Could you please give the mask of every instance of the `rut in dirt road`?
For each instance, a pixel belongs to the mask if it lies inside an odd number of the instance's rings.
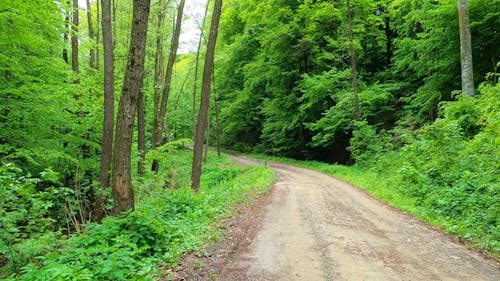
[[[276,171],[279,178],[273,189],[271,201],[267,207],[262,226],[251,246],[250,252],[236,253],[219,280],[418,280],[500,280],[500,267],[497,261],[486,259],[456,242],[450,236],[422,223],[410,216],[385,205],[364,192],[344,182],[320,173],[287,165],[273,163],[269,165]],[[258,164],[263,162],[243,157],[234,157],[242,164]],[[238,272],[239,276],[231,276],[231,272]],[[245,272],[246,276],[242,276],[240,272]]]

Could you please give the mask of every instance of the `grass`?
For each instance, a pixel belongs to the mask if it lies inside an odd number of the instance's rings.
[[[170,266],[174,265],[184,253],[197,250],[217,237],[219,222],[228,215],[232,206],[247,202],[259,194],[265,193],[275,178],[273,172],[265,167],[237,167],[229,158],[210,153],[208,162],[204,164],[200,192],[195,194],[189,187],[192,151],[182,149],[172,154],[166,155],[169,159],[164,162],[164,175],[149,175],[135,181],[135,186],[138,202],[134,211],[118,217],[106,217],[101,224],[89,224],[83,234],[73,236],[68,239],[62,237],[56,241],[51,249],[30,258],[28,263],[6,276],[6,280],[152,280],[159,274],[159,265]]]
[[[408,190],[414,187],[410,187],[411,183],[404,182],[399,175],[388,173],[384,170],[380,171],[373,168],[367,168],[359,166],[346,166],[326,163],[315,161],[303,161],[280,157],[270,156],[259,154],[246,154],[247,156],[255,158],[288,164],[313,170],[342,179],[368,192],[389,205],[413,215],[422,221],[440,227],[445,231],[452,234],[457,235],[465,242],[468,247],[478,249],[483,251],[488,255],[496,259],[500,258],[498,242],[495,231],[491,234],[484,233],[483,226],[476,224],[471,224],[468,217],[464,216],[459,216],[453,217],[446,213],[440,212],[431,205],[419,202]]]

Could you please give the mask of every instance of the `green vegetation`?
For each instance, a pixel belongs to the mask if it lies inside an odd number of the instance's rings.
[[[462,237],[476,246],[497,255],[500,250],[499,220],[500,216],[500,129],[499,125],[500,91],[498,80],[500,35],[494,31],[500,24],[500,1],[468,0],[472,39],[473,73],[476,96],[462,97],[467,93],[460,93],[462,72],[461,65],[458,1],[380,0],[321,1],[277,0],[264,1],[250,0],[229,1],[222,19],[220,55],[216,76],[221,96],[222,142],[228,148],[240,151],[304,160],[313,160],[353,166],[347,167],[316,162],[295,162],[304,166],[339,176],[368,190],[383,200]],[[354,52],[350,52],[351,28]]]
[[[317,160],[333,163],[352,164],[358,159],[348,147],[359,126],[356,124],[354,90],[352,84],[346,1],[274,0],[267,1],[247,0],[229,0],[221,24],[220,55],[216,70],[218,90],[221,96],[222,141],[226,147],[242,151],[262,153],[305,160]],[[416,130],[435,121],[438,116],[441,102],[457,100],[453,92],[461,88],[460,45],[457,4],[456,0],[423,1],[419,0],[351,0],[353,23],[354,48],[358,64],[359,106],[362,119],[377,132],[392,131],[397,135]],[[500,34],[494,31],[500,24],[500,1],[469,0],[475,82],[476,87],[482,82],[496,83],[498,78]],[[402,142],[396,137],[385,144],[400,147]]]
[[[395,207],[408,212],[429,223],[440,226],[447,231],[458,235],[473,246],[483,249],[498,257],[500,253],[500,230],[499,226],[500,210],[500,148],[500,83],[495,86],[484,85],[476,98],[459,97],[457,101],[445,103],[441,107],[440,117],[432,124],[422,127],[417,133],[401,135],[402,147],[396,150],[386,141],[395,138],[385,132],[377,133],[374,127],[361,122],[351,141],[350,149],[358,161],[355,166],[330,165],[315,161],[303,161],[258,155],[253,156],[266,159],[293,164],[336,176],[365,189],[377,197]]]
[[[446,230],[497,256],[500,249],[499,238],[500,198],[500,119],[499,52],[500,0],[468,0],[475,95],[467,98],[462,94],[459,19],[456,0],[349,0],[309,0],[224,0],[213,69],[208,68],[202,80],[207,42],[201,40],[199,56],[193,52],[176,55],[171,84],[164,80],[179,1],[153,0],[115,1],[104,17],[102,1],[88,0],[82,8],[78,1],[56,0],[0,1],[0,277],[15,279],[64,279],[67,275],[79,279],[146,279],[154,275],[158,263],[173,264],[180,255],[212,239],[218,218],[227,214],[229,205],[242,201],[254,187],[263,192],[273,177],[263,168],[234,168],[227,159],[210,154],[204,167],[200,194],[189,191],[192,158],[187,151],[174,152],[188,139],[193,139],[202,81],[212,81],[207,139],[213,145],[218,138],[227,149],[353,166],[349,167],[313,162],[295,162],[323,172],[334,174],[364,188],[388,202]],[[207,19],[202,20],[205,2],[187,1],[185,21],[194,19],[206,36],[214,9],[214,0],[207,3]],[[121,89],[130,90],[120,115],[125,134],[115,138],[114,153],[111,146],[111,123],[116,124]],[[131,63],[128,72],[138,76],[125,77],[128,59],[141,65],[138,52],[128,52],[131,43],[145,47],[144,72]],[[115,60],[104,70],[103,22],[113,41],[106,40]],[[145,45],[131,37],[132,23],[143,23],[137,35],[147,35]],[[144,22],[133,20],[134,8],[142,7],[141,19],[145,19],[150,6],[147,33]],[[168,101],[159,102],[166,83],[170,86]],[[104,84],[105,77],[114,76],[114,91]],[[181,46],[180,50],[197,50],[197,46]],[[158,120],[163,104],[167,116]],[[104,131],[104,115],[110,122]],[[104,111],[104,88],[108,89]],[[195,74],[196,57],[201,62]],[[215,103],[221,111],[216,119]],[[110,184],[105,177],[115,174]],[[111,216],[136,207],[120,216]],[[200,6],[188,12],[190,5]]]
[[[64,209],[64,199],[72,189],[51,187],[39,192],[34,190],[38,184],[54,179],[52,174],[45,172],[38,179],[32,178],[28,179],[22,176],[22,171],[11,166],[4,167],[0,174],[1,186],[0,230],[2,234],[0,248],[3,266],[0,272],[0,277],[15,280],[116,280],[148,280],[158,273],[158,264],[173,265],[183,253],[198,249],[203,245],[217,237],[217,221],[229,214],[232,205],[245,202],[256,195],[266,192],[274,178],[271,171],[263,167],[237,167],[225,156],[210,155],[208,162],[204,166],[200,193],[196,195],[189,187],[190,168],[192,152],[188,150],[180,150],[169,155],[171,166],[168,170],[170,182],[162,182],[166,174],[154,176],[150,174],[136,183],[139,200],[134,211],[118,217],[106,217],[101,224],[90,223],[84,226],[81,234],[74,234],[68,239],[61,233],[67,230],[64,223],[71,223],[64,219],[66,214],[57,212]]]

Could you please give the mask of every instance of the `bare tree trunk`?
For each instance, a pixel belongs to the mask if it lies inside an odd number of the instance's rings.
[[[96,46],[95,50],[96,58],[96,68],[98,71],[100,67],[100,63],[99,54],[100,50],[99,46],[100,42],[100,30],[101,29],[97,28],[96,37]],[[96,23],[98,27],[99,27],[101,23],[100,14],[100,0],[97,0],[96,3]]]
[[[385,20],[384,18],[385,24],[386,46],[386,64],[388,68],[391,64],[392,52],[393,54],[392,47],[392,37],[393,32],[391,29],[390,25],[390,21],[391,17],[389,16],[385,16]]]
[[[195,65],[194,82],[193,90],[192,111],[192,134],[193,140],[195,139],[196,127],[196,120],[195,115],[197,87],[198,81],[199,58],[200,54],[201,46],[204,35],[204,28],[209,6],[210,1],[208,0],[206,4],[204,15],[202,23],[200,27],[200,34],[197,49],[195,61]]]
[[[94,41],[94,46],[91,47],[89,53],[90,59],[89,64],[91,68],[97,69],[96,65],[95,48],[95,44],[96,44],[94,36],[94,31],[93,26],[91,9],[90,0],[86,0],[87,12],[88,30],[89,34],[89,38]]]
[[[111,0],[112,14],[112,30],[113,38],[115,38],[115,40],[113,42],[113,48],[117,47],[116,46],[117,41],[118,37],[116,33],[117,26],[116,22],[117,16],[117,0]]]
[[[219,118],[219,110],[218,97],[216,93],[215,75],[215,71],[213,69],[212,72],[212,77],[213,89],[214,101],[214,105],[216,121],[216,139],[217,153],[219,157],[221,154],[220,135],[221,134]]]
[[[208,111],[206,123],[205,142],[204,154],[203,158],[203,162],[206,163],[208,159],[208,155],[210,136],[210,109],[209,107]]]
[[[116,135],[113,152],[112,186],[114,203],[114,213],[117,214],[134,208],[134,195],[131,180],[131,148],[135,113],[144,67],[147,27],[150,5],[150,0],[133,0],[133,15],[130,44],[128,59],[118,111],[116,130]]]
[[[351,74],[353,90],[354,98],[354,112],[356,120],[361,120],[361,115],[359,105],[359,100],[358,93],[359,91],[357,77],[357,60],[354,48],[353,37],[352,24],[353,26],[352,17],[352,12],[350,4],[350,0],[347,0],[347,10],[348,22],[349,44],[349,48],[351,60]]]
[[[164,71],[163,68],[163,24],[165,15],[165,11],[164,7],[161,7],[162,3],[162,0],[159,0],[158,4],[160,7],[158,11],[157,19],[156,48],[154,67],[154,105],[153,120],[152,149],[156,148],[157,146],[156,140],[161,139],[161,128],[159,116],[159,110],[161,98],[161,94],[162,84],[161,80]],[[159,162],[155,159],[152,164],[151,170],[158,173],[159,166]],[[168,0],[165,8],[169,2]]]
[[[194,148],[194,154],[192,166],[192,190],[199,191],[200,186],[202,151],[203,153],[203,142],[204,130],[207,119],[210,97],[211,75],[213,68],[215,48],[217,39],[218,27],[221,12],[222,0],[215,0],[208,42],[202,81],[200,109],[198,117],[197,130],[195,135]]]
[[[178,47],[181,28],[185,0],[181,0],[178,9],[177,14],[177,18],[175,24],[174,34],[172,36],[172,40],[171,47],[168,60],[163,90],[160,104],[160,108],[158,117],[161,130],[161,134],[156,134],[154,139],[155,147],[159,147],[162,143],[162,134],[168,134],[166,123],[166,112],[170,90],[172,74]],[[158,164],[153,166],[155,172],[158,172]]]
[[[104,114],[103,131],[101,155],[100,176],[100,184],[101,188],[108,188],[110,185],[110,171],[112,156],[113,133],[114,121],[114,63],[113,44],[111,20],[111,4],[110,0],[100,0],[102,4],[102,25],[103,37],[104,59]],[[96,196],[96,217],[97,221],[101,221],[105,213],[104,206],[104,199],[102,195]]]
[[[64,44],[62,56],[66,64],[69,64],[68,50],[67,48],[69,37],[70,30],[71,12],[71,0],[67,0],[65,3],[65,7],[64,16],[65,18],[64,23],[65,29],[64,27],[63,40]]]
[[[491,58],[492,68],[492,73],[497,73],[498,65],[495,58],[497,57],[495,53]],[[498,81],[498,75],[493,75],[492,82],[493,85],[496,85]]]
[[[145,146],[146,141],[145,134],[145,103],[144,99],[145,97],[142,89],[140,89],[139,92],[137,107],[138,132],[138,150],[139,154],[138,169],[138,176],[144,176],[144,168]],[[141,83],[142,85],[142,80]]]
[[[470,27],[469,22],[469,17],[468,0],[459,0],[458,3],[459,23],[460,33],[461,64],[461,68],[462,90],[463,94],[469,96],[474,96],[473,64],[472,54],[471,39]]]
[[[79,17],[79,13],[78,0],[73,0],[72,26],[72,34],[71,38],[72,52],[72,69],[76,77],[74,81],[75,84],[78,84],[80,81],[78,76],[79,76],[78,50],[78,35]]]

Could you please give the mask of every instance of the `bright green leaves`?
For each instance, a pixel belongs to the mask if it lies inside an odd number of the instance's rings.
[[[225,143],[238,148],[258,145],[258,149],[275,154],[302,157],[317,149],[311,147],[311,142],[316,130],[312,124],[329,115],[325,122],[325,134],[333,135],[336,127],[341,131],[343,136],[348,133],[351,115],[349,111],[351,102],[347,92],[350,87],[349,76],[349,62],[345,4],[341,2],[321,1],[275,1],[266,2],[250,1],[231,3],[229,7],[238,6],[237,10],[231,9],[223,15],[228,21],[237,22],[239,30],[222,31],[222,51],[224,55],[218,65],[218,78],[223,99],[222,110]],[[355,49],[359,56],[364,56],[364,49],[368,50],[362,63],[367,68],[361,72],[375,72],[384,67],[385,37],[384,30],[380,28],[384,21],[385,15],[375,14],[377,7],[372,1],[359,1],[354,2],[355,22]],[[341,119],[332,116],[333,112],[341,114]],[[330,123],[331,119],[344,125],[335,125]],[[331,138],[323,144],[334,142]],[[338,103],[337,108],[331,108]]]
[[[5,273],[18,273],[10,277],[22,280],[150,280],[157,276],[159,263],[170,265],[175,264],[183,253],[195,250],[212,239],[218,230],[214,228],[221,216],[227,215],[230,206],[238,202],[245,202],[256,194],[266,191],[274,178],[271,170],[263,167],[234,167],[228,158],[211,155],[204,168],[200,193],[195,193],[188,187],[190,175],[178,172],[176,177],[177,183],[186,183],[183,188],[173,189],[166,189],[156,184],[151,191],[153,178],[147,178],[143,184],[138,184],[137,191],[144,193],[143,189],[148,190],[149,196],[142,199],[137,205],[136,210],[120,217],[106,217],[101,224],[88,224],[84,233],[67,239],[57,240],[51,232],[43,236],[12,246],[5,239],[6,231],[1,231],[0,253],[8,258],[9,266]],[[182,150],[171,155],[171,161],[176,165],[175,170],[190,170],[192,154],[191,150]],[[15,222],[8,225],[10,233],[18,233]],[[1,198],[8,198],[9,192],[0,189]],[[0,216],[0,227],[5,224],[5,219],[13,217]],[[50,198],[44,198],[41,203],[48,204]],[[0,183],[3,178],[4,173],[0,173]],[[0,171],[11,169],[3,166]],[[0,276],[5,277],[1,271]]]
[[[377,188],[388,189],[387,193],[395,193],[414,203],[402,207],[429,221],[442,225],[449,231],[457,234],[481,247],[498,252],[500,235],[498,228],[498,218],[500,186],[498,175],[500,171],[500,115],[497,109],[500,105],[500,86],[482,85],[476,99],[459,95],[458,101],[442,103],[440,116],[433,124],[425,126],[412,135],[396,135],[397,131],[393,131],[391,135],[384,131],[377,131],[375,127],[360,123],[351,140],[351,151],[363,168],[376,171],[384,178],[388,178],[387,182]],[[402,149],[394,150],[390,145],[391,139],[403,141]]]
[[[74,103],[74,86],[67,83],[71,80],[71,74],[68,67],[62,59],[62,35],[63,19],[61,10],[55,1],[13,1],[0,3],[0,81],[0,142],[8,144],[13,148],[1,157],[16,162],[36,173],[48,166],[55,166],[56,161],[72,159],[63,148],[63,137],[72,129],[68,121],[77,106]]]

